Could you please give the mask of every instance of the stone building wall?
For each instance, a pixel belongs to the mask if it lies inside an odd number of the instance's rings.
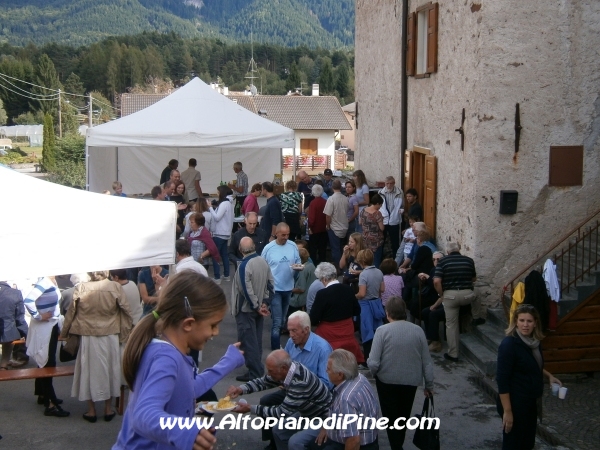
[[[482,81],[478,114],[479,121],[480,150],[478,166],[481,174],[477,179],[476,197],[478,241],[475,253],[479,269],[493,286],[500,286],[546,252],[548,247],[590,214],[600,209],[600,84],[600,2],[593,0],[570,0],[539,2],[516,0],[508,0],[501,2],[485,1],[479,13],[483,20],[480,75]],[[554,145],[584,145],[584,170],[583,185],[574,187],[549,187],[549,148]],[[498,196],[501,189],[519,190],[518,214],[506,216],[498,214]],[[514,153],[515,103],[520,103],[522,129],[519,154]]]
[[[438,159],[437,182],[437,236],[440,247],[450,239],[462,244],[464,252],[475,259],[480,280],[489,286],[490,300],[497,300],[502,285],[526,266],[552,242],[588,215],[600,208],[600,101],[600,2],[593,0],[567,0],[540,2],[533,0],[477,1],[439,0],[438,72],[425,79],[408,78],[408,148],[416,145],[428,148]],[[380,104],[400,107],[400,91],[383,92],[374,88],[385,81],[392,65],[400,86],[398,65],[401,57],[394,39],[400,39],[402,18],[392,13],[395,6],[401,14],[401,4],[392,0],[371,2],[357,0],[356,59],[357,100],[360,106],[357,151],[360,166],[370,178],[382,178],[401,156],[399,126],[397,135],[390,132],[389,109],[380,109]],[[548,187],[550,145],[584,145],[584,186],[564,188]],[[518,214],[506,216],[499,214],[499,196],[502,189],[519,190]],[[515,103],[520,103],[522,132],[519,154],[514,153]],[[460,150],[460,135],[453,130],[460,126],[462,107],[466,111],[464,152]],[[376,61],[373,55],[397,52],[397,57]],[[411,12],[427,0],[411,0],[408,7]],[[394,142],[393,149],[383,146],[382,136]]]
[[[444,244],[449,241],[460,242],[465,254],[473,256],[477,243],[476,181],[478,172],[478,156],[480,150],[477,113],[479,109],[481,84],[478,76],[481,43],[479,14],[472,12],[470,6],[462,0],[439,1],[438,36],[438,71],[427,78],[408,77],[408,129],[407,142],[409,149],[415,145],[428,148],[437,159],[437,182],[436,233],[438,246],[444,251]],[[454,130],[461,126],[462,108],[465,108],[465,144],[462,152],[460,134]],[[428,1],[415,0],[409,2],[409,14]]]
[[[401,65],[402,51],[401,33],[402,23],[402,0],[356,0],[355,71],[355,88],[357,101],[355,168],[364,170],[369,181],[383,180],[387,175],[392,175],[401,180],[400,126],[401,122],[401,82],[404,69]]]

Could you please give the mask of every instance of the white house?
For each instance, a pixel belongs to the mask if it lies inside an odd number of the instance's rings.
[[[335,138],[338,131],[345,130],[352,130],[352,126],[346,117],[338,100],[335,96],[267,95],[245,96],[228,95],[231,100],[257,114],[294,130],[296,138],[295,145],[295,153],[297,157],[297,167],[307,169],[311,172],[321,171],[327,167],[335,169]],[[284,148],[283,152],[283,169],[291,169],[294,148]]]

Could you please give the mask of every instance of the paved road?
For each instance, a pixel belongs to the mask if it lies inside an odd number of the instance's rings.
[[[91,450],[109,449],[115,441],[122,419],[118,415],[110,424],[100,420],[95,425],[84,421],[81,416],[86,411],[85,404],[70,397],[72,377],[55,378],[55,388],[59,397],[65,400],[63,407],[71,412],[71,417],[62,419],[43,416],[43,407],[36,404],[33,394],[33,380],[0,383],[0,435],[4,436],[0,443],[0,447],[8,449],[31,450],[77,449],[82,448]],[[441,443],[443,449],[501,449],[501,423],[494,406],[469,379],[475,372],[468,362],[453,363],[447,362],[437,353],[434,357],[435,366],[434,371],[437,415],[441,420]],[[218,431],[218,449],[242,450],[261,450],[265,444],[260,439],[260,432],[252,430],[226,431]],[[204,352],[204,367],[217,361],[228,345],[236,340],[235,322],[228,314],[221,328],[221,334],[208,344]],[[230,384],[237,384],[234,376],[243,373],[241,368],[237,373],[233,373],[217,385],[215,389],[218,395],[222,396]],[[412,414],[418,413],[422,405],[422,394],[418,392]],[[386,436],[383,432],[380,436],[380,449],[385,450],[390,448]],[[412,444],[413,432],[408,430],[405,449],[416,449]],[[251,405],[259,400],[259,394],[246,396]],[[265,349],[269,349],[269,337],[266,329],[263,344]],[[222,283],[226,294],[230,292],[230,283]],[[546,449],[553,448],[541,443],[535,448]],[[102,412],[101,405],[97,405],[98,412]]]

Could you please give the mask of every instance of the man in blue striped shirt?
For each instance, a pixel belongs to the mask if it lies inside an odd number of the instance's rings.
[[[343,450],[348,448],[366,450],[378,450],[378,436],[375,424],[379,416],[379,404],[375,393],[369,382],[363,375],[358,373],[358,366],[355,356],[347,350],[337,349],[332,352],[328,360],[327,372],[331,381],[335,386],[333,390],[333,398],[329,415],[337,418],[342,417],[342,423],[347,418],[346,427],[337,425],[331,430],[322,429],[317,437],[314,445],[309,446],[310,449],[329,450]],[[358,419],[352,423],[347,415],[352,415]],[[359,429],[358,422],[359,416],[362,423],[362,428],[372,428],[370,429]],[[368,427],[366,427],[365,421],[369,422]]]

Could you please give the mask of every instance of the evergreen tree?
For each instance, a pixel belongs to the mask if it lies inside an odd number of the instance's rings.
[[[6,123],[8,118],[6,112],[3,107],[3,103],[1,99],[0,100],[0,125],[5,125]]]
[[[32,90],[38,96],[44,96],[44,97],[56,95],[58,90],[62,87],[59,81],[53,62],[46,54],[42,54],[36,68],[36,84],[42,87],[33,87]],[[58,109],[58,97],[54,98],[50,97],[50,100],[41,100],[34,101],[33,108],[41,111],[45,114],[51,113],[53,117],[57,117]]]
[[[85,89],[78,75],[72,72],[71,73],[64,83],[64,87],[65,93],[77,94],[78,95],[85,95]],[[69,101],[71,105],[81,107],[85,105],[85,98],[77,96],[72,96],[65,94],[65,98]]]
[[[319,87],[320,93],[327,94],[331,94],[335,90],[333,73],[330,61],[325,61],[321,70],[319,78]]]
[[[349,92],[349,73],[347,65],[344,63],[337,68],[336,90],[340,98],[344,98],[348,96]]]
[[[42,165],[45,171],[49,172],[55,169],[56,165],[56,158],[55,151],[56,153],[55,138],[53,120],[51,114],[46,113],[44,117],[43,140],[43,144]]]
[[[292,63],[289,76],[288,77],[285,84],[286,90],[291,91],[301,87],[301,76],[296,63]]]

